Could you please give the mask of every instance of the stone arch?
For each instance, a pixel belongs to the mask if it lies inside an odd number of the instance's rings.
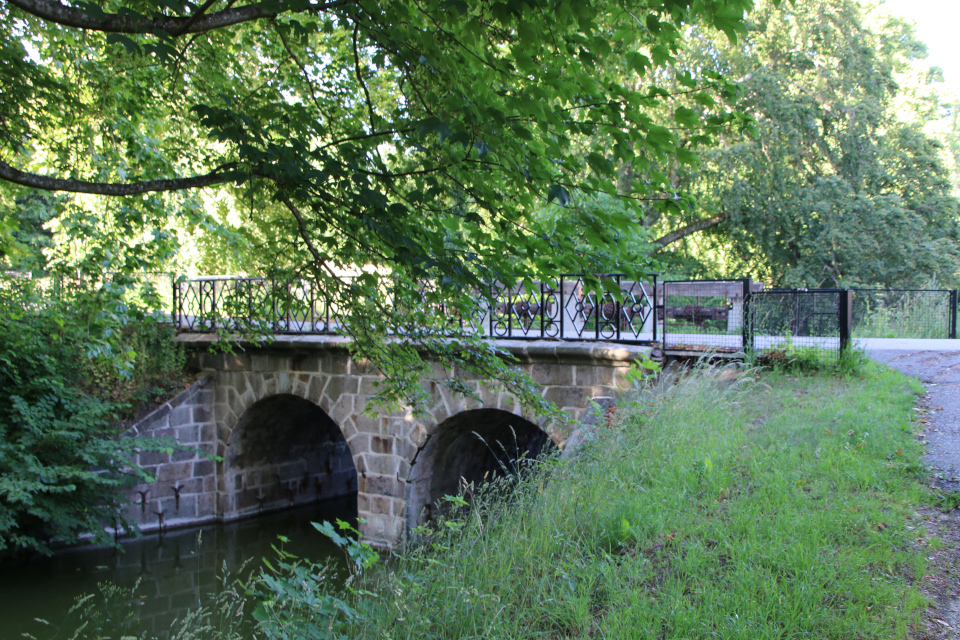
[[[344,515],[355,516],[356,496],[358,487],[354,453],[350,448],[339,426],[321,407],[298,394],[281,392],[267,395],[247,404],[229,430],[222,433],[222,459],[219,463],[218,501],[222,518],[229,519],[287,507],[318,502],[333,498],[353,496],[354,513]]]
[[[317,405],[335,421],[349,443],[358,430],[352,414],[354,409],[353,401],[359,390],[360,382],[359,377],[337,373],[332,374],[313,370],[301,372],[278,371],[256,368],[245,371],[230,370],[219,372],[216,384],[215,418],[216,426],[216,454],[223,456],[229,439],[240,418],[249,407],[269,396],[281,394],[290,394],[307,400]],[[361,450],[357,450],[351,445],[356,463]]]
[[[535,423],[517,414],[494,408],[477,408],[462,411],[444,420],[433,429],[414,459],[407,485],[407,528],[411,530],[429,516],[434,504],[444,495],[457,495],[462,480],[479,484],[491,477],[520,471],[524,460],[530,460],[557,448],[554,438]]]

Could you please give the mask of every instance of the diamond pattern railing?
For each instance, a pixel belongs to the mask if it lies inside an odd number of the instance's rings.
[[[654,308],[657,275],[650,275],[650,282],[627,280],[622,274],[598,275],[608,288],[619,289],[619,297],[608,291],[591,291],[585,274],[569,274],[549,281],[534,282],[532,288],[519,284],[510,287],[498,282],[489,285],[489,298],[480,296],[479,312],[472,317],[464,317],[441,303],[430,302],[431,282],[422,282],[417,292],[427,310],[446,318],[450,333],[466,332],[504,339],[584,340],[644,343],[657,341],[656,314]],[[306,281],[282,284],[268,279],[225,276],[182,280],[174,286],[174,323],[181,332],[207,333],[245,327],[278,334],[339,334],[340,323],[336,307],[318,286]],[[383,302],[391,305],[393,297],[385,292]]]

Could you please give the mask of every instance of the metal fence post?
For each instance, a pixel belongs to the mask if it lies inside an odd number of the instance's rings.
[[[948,336],[951,339],[957,339],[958,313],[958,290],[955,289],[950,292],[950,312],[949,310],[950,320]]]
[[[175,328],[179,331],[181,327],[180,319],[178,311],[178,289],[177,278],[175,275],[171,275],[172,306],[171,321]]]
[[[748,277],[742,279],[743,287],[742,293],[741,316],[741,328],[744,354],[753,351],[754,346],[753,333],[753,322],[750,311],[751,302],[752,284],[752,279]]]
[[[847,289],[839,292],[838,319],[838,325],[840,341],[840,352],[841,354],[849,349],[851,344],[853,321],[852,317],[853,307],[852,300],[853,294],[852,290]]]
[[[218,328],[216,320],[217,304],[217,290],[216,286],[217,280],[215,279],[211,281],[211,289],[212,293],[211,298],[211,318],[212,328]]]
[[[544,289],[544,282],[541,280],[539,284],[539,308],[538,312],[540,324],[540,338],[543,339],[545,330],[544,313],[545,306]]]
[[[652,310],[653,328],[652,337],[653,343],[657,341],[658,306],[657,279],[657,274],[652,274],[652,291],[653,295],[652,306]]]
[[[488,316],[488,336],[493,337],[494,323],[494,318],[496,311],[496,300],[493,294],[495,284],[491,281],[488,285],[488,292],[489,290],[491,304]]]

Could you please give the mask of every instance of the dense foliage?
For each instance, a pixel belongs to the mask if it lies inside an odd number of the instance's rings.
[[[166,394],[182,380],[182,358],[172,345],[170,333],[150,318],[129,313],[121,299],[111,298],[109,289],[56,295],[40,293],[30,282],[3,280],[0,290],[0,418],[0,553],[31,551],[49,552],[50,544],[76,542],[82,534],[92,534],[94,543],[113,542],[104,527],[127,526],[119,515],[123,500],[118,489],[147,477],[142,472],[125,466],[134,450],[170,450],[168,440],[121,437],[120,421],[157,394]]]
[[[333,300],[357,349],[388,374],[383,398],[416,403],[430,374],[412,341],[526,392],[489,349],[467,334],[454,345],[437,337],[451,329],[450,317],[474,312],[482,283],[547,279],[562,272],[623,270],[634,276],[661,267],[674,274],[750,276],[772,285],[920,285],[933,278],[952,286],[959,269],[957,207],[947,154],[924,123],[950,119],[935,71],[916,66],[924,51],[908,24],[882,18],[858,0],[812,0],[795,4],[750,0],[436,1],[251,3],[106,2],[66,7],[51,0],[8,0],[0,9],[5,96],[0,129],[0,251],[16,268],[67,266],[95,278],[105,271],[131,272],[171,267],[314,280]]]
[[[693,171],[677,168],[676,186],[691,194],[692,205],[680,219],[655,219],[662,232],[677,230],[660,254],[677,268],[704,274],[750,275],[771,284],[808,287],[925,285],[932,279],[953,287],[960,277],[960,214],[947,149],[928,124],[949,120],[955,107],[940,83],[939,71],[922,65],[926,50],[909,25],[856,0],[807,0],[778,7],[762,1],[750,15],[739,45],[734,47],[704,31],[693,31],[678,65],[711,69],[737,80],[743,94],[733,104],[753,118],[756,127],[751,136],[725,135],[717,147],[702,153],[704,162]],[[698,237],[682,231],[704,231]]]
[[[735,40],[751,0],[591,0],[351,1],[267,3],[112,1],[66,7],[52,0],[9,0],[0,7],[0,40],[6,65],[0,135],[0,211],[39,189],[85,195],[70,198],[52,225],[61,261],[88,264],[90,272],[143,270],[171,257],[181,241],[188,241],[199,264],[214,263],[284,279],[317,281],[338,306],[354,347],[388,374],[384,398],[416,402],[423,394],[417,378],[431,375],[412,342],[425,343],[443,358],[475,366],[485,375],[504,374],[499,358],[472,336],[461,335],[456,346],[433,337],[449,329],[449,315],[475,310],[483,282],[550,278],[558,273],[622,269],[638,276],[647,266],[635,260],[609,265],[610,250],[637,222],[638,202],[665,212],[677,208],[673,186],[653,161],[668,156],[685,165],[726,126],[736,131],[742,123],[711,97],[731,91],[722,76],[711,71],[678,74],[683,91],[703,103],[700,111],[678,108],[669,122],[657,122],[649,114],[671,97],[652,74],[673,61],[687,25],[697,23]],[[547,202],[569,205],[574,190],[621,199],[629,206],[591,208],[589,243],[581,243],[568,220],[544,221],[535,213]],[[240,231],[230,234],[217,222],[240,217]],[[379,267],[352,281],[343,276],[367,265]],[[635,180],[616,180],[621,167],[634,167]],[[424,292],[415,284],[425,278],[434,283]],[[197,229],[213,232],[194,244]],[[407,335],[409,342],[387,340],[388,335]]]

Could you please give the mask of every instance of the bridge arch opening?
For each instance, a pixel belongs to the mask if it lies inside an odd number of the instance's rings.
[[[281,394],[263,398],[246,409],[228,438],[223,461],[220,490],[223,518],[230,519],[314,503],[331,509],[330,516],[355,522],[357,515],[357,473],[352,454],[338,425],[316,404],[293,394]]]
[[[459,495],[465,483],[478,487],[498,477],[523,472],[525,466],[540,456],[558,450],[549,436],[534,423],[512,413],[497,409],[475,409],[461,412],[442,422],[419,451],[413,464],[408,485],[407,498],[408,504],[407,523],[410,530],[437,514],[437,504],[446,495]]]

